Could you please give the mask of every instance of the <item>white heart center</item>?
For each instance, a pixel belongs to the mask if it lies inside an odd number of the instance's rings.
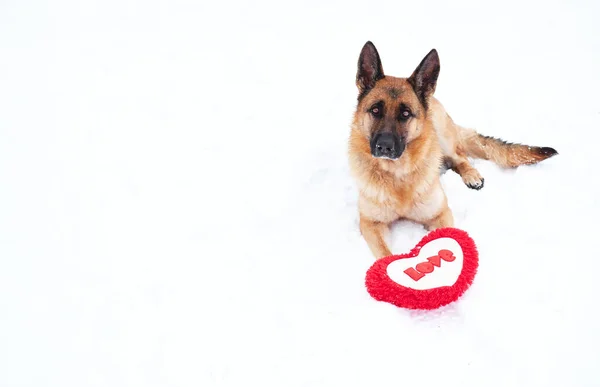
[[[462,270],[464,255],[459,243],[454,239],[445,237],[433,240],[422,247],[416,257],[410,258],[399,259],[389,264],[387,268],[387,274],[393,281],[405,287],[420,290],[424,290],[436,288],[444,286],[452,286],[457,280]]]

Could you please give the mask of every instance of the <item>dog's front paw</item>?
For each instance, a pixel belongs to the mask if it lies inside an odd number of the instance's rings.
[[[482,179],[474,183],[467,183],[467,187],[472,189],[479,190],[483,188],[484,184],[484,178],[480,178]]]
[[[478,171],[474,169],[471,169],[471,170],[461,176],[463,181],[467,187],[472,189],[479,190],[483,188],[484,184],[484,178],[480,175]]]

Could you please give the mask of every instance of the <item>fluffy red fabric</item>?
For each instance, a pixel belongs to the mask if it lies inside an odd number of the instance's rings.
[[[467,290],[472,283],[478,268],[478,253],[475,243],[465,231],[454,228],[442,228],[433,231],[425,236],[408,254],[394,255],[377,260],[366,273],[366,288],[370,295],[376,300],[390,303],[403,308],[432,310],[456,301]],[[458,242],[462,249],[464,255],[462,271],[457,280],[453,285],[424,290],[416,290],[402,286],[392,280],[387,273],[387,268],[390,263],[399,259],[416,257],[423,246],[429,242],[444,237],[452,238]]]

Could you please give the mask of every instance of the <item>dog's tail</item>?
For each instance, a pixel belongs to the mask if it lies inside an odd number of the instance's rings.
[[[502,167],[513,168],[523,165],[535,164],[558,154],[554,148],[548,147],[531,146],[506,142],[497,138],[482,135],[471,129],[460,128],[460,142],[469,157],[492,161]]]

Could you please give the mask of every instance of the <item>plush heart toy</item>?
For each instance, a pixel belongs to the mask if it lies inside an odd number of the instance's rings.
[[[389,256],[377,260],[366,273],[366,288],[370,295],[376,300],[390,303],[402,308],[415,309],[435,309],[456,301],[468,288],[472,283],[478,268],[478,253],[474,242],[465,231],[454,228],[441,228],[431,232],[422,239],[413,250],[406,254]]]

